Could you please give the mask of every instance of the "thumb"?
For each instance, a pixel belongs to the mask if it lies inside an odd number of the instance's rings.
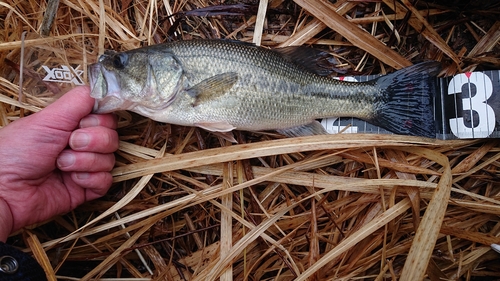
[[[57,100],[38,113],[39,114],[37,119],[42,122],[45,121],[47,126],[58,129],[67,131],[71,131],[78,127],[80,120],[92,111],[95,101],[90,95],[90,88],[87,86],[79,86],[70,90]]]

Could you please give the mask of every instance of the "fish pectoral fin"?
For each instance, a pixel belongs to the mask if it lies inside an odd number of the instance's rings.
[[[316,135],[321,135],[328,134],[324,127],[316,120],[311,123],[304,125],[283,129],[278,129],[277,132],[286,136],[291,137],[309,136]]]
[[[212,100],[223,95],[229,91],[238,80],[238,74],[235,72],[225,72],[227,73],[218,74],[214,76],[208,78],[202,81],[190,88],[186,90],[188,95],[195,99],[193,106],[196,106],[202,103],[207,101]]]

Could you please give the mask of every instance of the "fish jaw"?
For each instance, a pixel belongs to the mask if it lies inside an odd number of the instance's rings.
[[[120,94],[120,89],[118,79],[114,73],[107,70],[98,63],[90,65],[88,69],[91,91],[90,96],[94,98],[95,102],[93,110],[94,113],[101,114],[107,113],[119,110],[132,110],[136,105],[136,104],[128,100],[122,98]]]

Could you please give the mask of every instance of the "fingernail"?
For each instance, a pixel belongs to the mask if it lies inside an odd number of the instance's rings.
[[[72,166],[75,162],[75,158],[74,154],[66,152],[62,152],[57,159],[57,166],[60,168],[64,168]]]
[[[75,132],[71,135],[69,143],[71,148],[76,149],[84,148],[85,147],[89,144],[90,140],[90,136],[86,133],[80,132]]]
[[[94,127],[99,125],[99,121],[97,117],[91,115],[85,117],[80,120],[80,127],[83,128],[90,127]]]
[[[90,176],[90,174],[86,172],[78,172],[80,173],[75,173],[76,178],[81,180],[85,180],[89,178]]]

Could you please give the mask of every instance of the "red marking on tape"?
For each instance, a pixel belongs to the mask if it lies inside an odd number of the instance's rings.
[[[470,79],[470,77],[472,73],[473,72],[467,72],[465,73],[466,77]]]
[[[405,120],[404,123],[404,127],[407,128],[412,128],[413,126],[413,120],[407,119],[409,120]]]
[[[342,76],[343,77],[339,77],[339,80],[342,81],[346,78]]]

